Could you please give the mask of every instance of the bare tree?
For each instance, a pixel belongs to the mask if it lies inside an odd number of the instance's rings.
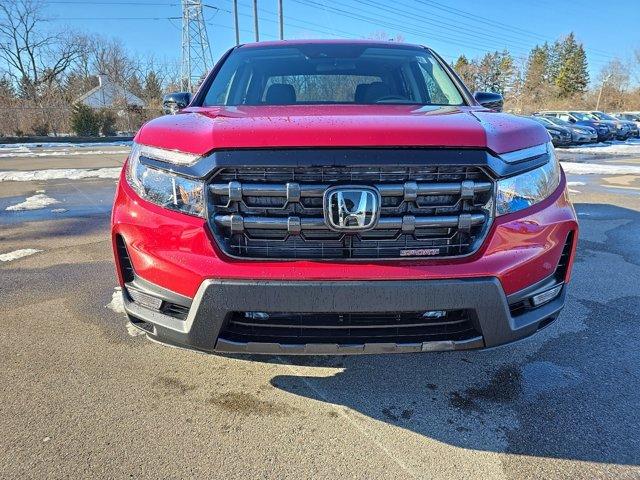
[[[0,3],[0,59],[4,61],[10,74],[15,81],[20,83],[28,98],[37,101],[42,87],[51,87],[79,56],[81,46],[74,34],[49,32],[43,28],[47,20],[43,13],[43,4],[36,0],[17,0],[7,3]]]

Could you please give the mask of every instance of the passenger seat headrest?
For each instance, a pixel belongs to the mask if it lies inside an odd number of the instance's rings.
[[[269,86],[267,91],[265,100],[266,104],[277,105],[293,104],[296,103],[296,95],[295,90],[293,86],[289,84],[273,84]]]

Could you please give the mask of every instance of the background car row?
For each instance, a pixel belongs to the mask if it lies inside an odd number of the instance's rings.
[[[544,125],[551,136],[555,146],[564,146],[600,142],[611,140],[623,140],[640,137],[640,112],[623,112],[612,115],[599,111],[541,111],[529,117]]]

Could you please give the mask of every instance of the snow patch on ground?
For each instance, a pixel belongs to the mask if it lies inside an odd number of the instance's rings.
[[[587,184],[585,182],[575,181],[571,181],[566,183],[568,184],[566,185],[571,186],[583,186]]]
[[[15,251],[4,254],[0,254],[0,262],[7,262],[22,258],[28,256],[29,256],[42,251],[37,249],[20,249]]]
[[[67,179],[74,180],[88,178],[94,178],[117,179],[121,171],[121,167],[107,167],[109,168],[89,169],[49,169],[33,171],[0,171],[0,182],[5,181],[20,181],[24,182],[31,181],[39,181],[63,179]]]
[[[131,150],[110,150],[112,151],[104,150],[71,150],[67,149],[57,150],[43,150],[35,152],[30,150],[26,151],[12,151],[7,153],[3,148],[0,152],[0,158],[34,157],[68,156],[92,155],[113,154],[128,154]]]
[[[119,314],[125,314],[123,298],[123,293],[121,287],[114,287],[114,293],[113,291],[111,302],[104,307],[108,308]],[[137,328],[128,321],[127,320],[126,327],[127,331],[130,336],[135,337],[140,336],[145,334],[145,332]]]
[[[18,204],[6,207],[6,211],[17,211],[32,210],[41,209],[54,204],[60,203],[59,201],[44,194],[40,193],[33,196],[26,198],[25,201]]]
[[[58,208],[50,210],[52,211],[50,212],[54,213],[63,213],[68,211],[67,209],[63,208]]]
[[[145,334],[144,331],[140,330],[140,329],[135,327],[134,325],[129,322],[127,322],[126,326],[128,334],[133,337],[135,337],[140,336]]]
[[[35,148],[40,147],[45,148],[66,147],[70,148],[77,147],[81,148],[94,147],[117,146],[131,146],[133,141],[117,141],[115,142],[87,142],[81,143],[59,142],[32,142],[9,144],[4,144],[0,143],[0,151],[26,151],[31,148]]]
[[[640,166],[632,165],[597,164],[591,163],[561,162],[562,167],[566,173],[571,174],[583,175],[587,174],[608,175],[624,175],[628,174],[635,175],[640,175]]]
[[[624,155],[640,154],[640,140],[636,139],[632,139],[622,142],[598,143],[586,146],[562,148],[560,151],[564,154],[591,154],[595,155],[604,154],[626,154]]]

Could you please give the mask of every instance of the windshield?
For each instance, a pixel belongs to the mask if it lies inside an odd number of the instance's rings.
[[[610,115],[600,112],[594,112],[593,115],[600,119],[605,120],[611,120],[615,121],[618,120]]]
[[[433,55],[423,48],[353,45],[310,44],[297,46],[282,46],[238,48],[231,53],[210,85],[203,102],[204,106],[326,104],[409,104],[432,105],[464,105],[463,97],[448,74]]]
[[[548,119],[544,117],[538,116],[530,116],[529,118],[538,122],[544,125],[553,125],[551,121]]]
[[[570,113],[580,121],[589,121],[598,120],[598,118],[593,115],[585,113],[577,112],[572,112]]]
[[[569,122],[565,120],[558,118],[548,118],[550,119],[548,120],[557,125],[564,126],[571,126],[573,125]]]

